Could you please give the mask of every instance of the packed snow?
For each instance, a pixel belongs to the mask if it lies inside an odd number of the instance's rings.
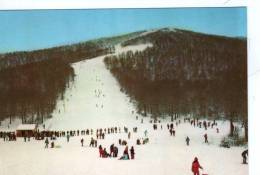
[[[43,139],[42,141],[32,139],[26,143],[22,137],[15,141],[6,141],[0,140],[0,175],[15,175],[19,174],[30,175],[75,175],[101,175],[108,174],[119,175],[126,174],[133,175],[144,174],[155,175],[159,174],[166,175],[185,175],[192,174],[191,169],[191,164],[195,156],[198,157],[200,163],[203,169],[200,174],[217,175],[244,175],[248,174],[248,165],[242,164],[241,152],[246,149],[242,147],[223,148],[219,146],[221,139],[227,136],[229,129],[229,123],[224,121],[217,121],[218,125],[206,130],[202,128],[192,126],[189,122],[184,122],[183,118],[180,118],[180,124],[176,125],[178,121],[174,121],[174,127],[176,131],[176,136],[171,136],[167,128],[167,124],[171,122],[169,117],[162,119],[155,131],[149,117],[142,117],[136,113],[134,104],[127,95],[121,92],[118,82],[106,68],[103,60],[105,56],[100,56],[92,59],[83,61],[73,64],[76,76],[75,82],[73,87],[67,90],[65,96],[65,100],[58,102],[57,108],[52,115],[52,119],[46,120],[44,124],[47,130],[72,130],[93,129],[113,127],[121,127],[121,133],[106,134],[105,139],[98,139],[98,145],[101,145],[109,150],[109,146],[113,143],[119,148],[119,158],[125,147],[118,144],[118,139],[125,139],[128,143],[129,147],[134,146],[136,155],[134,160],[118,160],[118,158],[99,158],[98,148],[88,147],[91,137],[96,138],[96,134],[90,135],[82,135],[71,137],[68,143],[65,137],[58,138],[54,141],[56,146],[53,148],[44,149],[45,144]],[[131,50],[142,50],[148,47],[152,47],[151,44],[130,46],[124,48],[119,45],[115,47],[117,54]],[[142,145],[136,145],[136,138],[145,138],[144,133],[146,129],[148,132],[149,143]],[[124,125],[128,128],[131,133],[131,139],[123,130]],[[208,133],[209,144],[204,143],[203,134]],[[188,135],[190,139],[190,146],[186,145],[185,139]],[[82,147],[80,141],[83,137],[84,141],[84,146]],[[132,132],[134,127],[138,128],[136,133]],[[219,133],[216,132],[216,128],[219,128]]]

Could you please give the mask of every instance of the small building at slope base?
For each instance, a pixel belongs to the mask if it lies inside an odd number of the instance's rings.
[[[22,124],[18,125],[18,126],[16,130],[16,136],[19,137],[33,137],[35,134],[37,130],[37,125],[35,124]]]

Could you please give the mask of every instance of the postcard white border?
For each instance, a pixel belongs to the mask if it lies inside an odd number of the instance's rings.
[[[260,2],[257,0],[186,0],[0,0],[0,10],[14,10],[31,9],[85,9],[108,8],[150,8],[173,7],[244,7],[248,7],[248,78],[248,84],[249,118],[249,162],[250,167],[249,169],[250,175],[256,175],[260,174],[260,168],[258,167],[260,160],[260,141],[259,137],[260,131],[260,92],[260,21]]]

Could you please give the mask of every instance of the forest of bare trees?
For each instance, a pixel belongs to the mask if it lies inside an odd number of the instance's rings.
[[[1,119],[9,118],[11,123],[13,118],[17,117],[21,118],[23,123],[41,123],[44,119],[48,118],[55,108],[58,99],[63,99],[63,96],[66,89],[70,87],[73,82],[74,76],[74,72],[73,68],[68,65],[64,63],[51,60],[44,60],[46,61],[37,62],[18,66],[14,68],[9,68],[0,71],[0,115]]]
[[[74,80],[74,71],[70,64],[76,62],[113,52],[113,45],[125,41],[142,33],[141,31],[118,36],[102,38],[70,45],[61,46],[38,50],[13,52],[0,54],[0,122],[5,119],[9,119],[10,124],[16,118],[21,118],[23,123],[40,123],[47,118],[50,118],[52,113],[55,109],[58,100],[63,100],[66,89],[71,88]]]
[[[152,43],[154,47],[150,47],[141,52],[131,52],[124,53],[118,56],[106,57],[105,62],[107,67],[118,80],[121,85],[123,90],[135,100],[140,113],[144,115],[148,113],[155,117],[170,115],[189,114],[195,117],[205,117],[213,119],[223,118],[232,121],[238,121],[242,122],[247,132],[247,46],[246,39],[209,35],[176,29],[173,31],[169,29],[164,29],[124,42],[122,46],[146,43]],[[231,135],[235,132],[231,129]]]
[[[96,42],[86,42],[77,44],[46,49],[31,51],[8,53],[0,55],[0,121],[7,118],[8,118],[11,125],[13,118],[21,118],[23,123],[42,123],[46,118],[50,118],[52,113],[55,109],[58,100],[64,100],[63,96],[67,88],[71,88],[74,78],[74,71],[70,64],[71,63],[90,58],[110,52],[110,47],[104,47]]]

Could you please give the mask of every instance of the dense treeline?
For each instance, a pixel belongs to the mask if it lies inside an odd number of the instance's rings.
[[[104,47],[96,42],[90,42],[92,41],[82,43],[39,50],[32,51],[18,52],[3,54],[0,57],[0,121],[6,118],[10,118],[10,124],[13,118],[21,118],[23,123],[37,123],[41,122],[46,118],[51,117],[51,114],[55,108],[58,99],[63,99],[66,88],[68,88],[73,81],[74,71],[70,64],[71,63],[108,53],[111,49],[108,47]]]
[[[0,120],[6,118],[10,118],[10,123],[12,122],[12,118],[17,117],[21,117],[24,123],[38,123],[42,122],[46,118],[51,117],[50,115],[56,107],[56,103],[57,99],[63,99],[63,96],[66,89],[70,87],[73,81],[74,77],[74,71],[72,67],[68,64],[54,60],[44,60],[46,61],[37,62],[18,66],[14,68],[9,68],[0,71]]]
[[[82,43],[69,46],[54,47],[54,48],[31,51],[29,51],[17,52],[0,55],[0,70],[3,69],[10,67],[14,67],[18,65],[22,65],[30,63],[37,62],[45,60],[59,60],[63,62],[71,63],[79,61],[90,58],[107,53],[109,50],[109,48],[104,48],[100,47],[96,44],[91,42],[86,42],[88,43]]]
[[[223,117],[233,120],[242,120],[247,128],[247,45],[245,39],[233,38],[209,35],[181,30],[162,29],[137,38],[132,39],[123,43],[123,46],[150,42],[154,45],[141,52],[128,52],[118,56],[106,57],[105,62],[107,66],[118,80],[122,87],[136,102],[140,113],[144,115],[150,113],[153,117],[168,115],[189,114],[195,117],[207,117],[216,118]]]
[[[0,54],[0,70],[10,67],[14,67],[18,65],[22,65],[30,63],[53,59],[57,59],[64,62],[69,63],[77,62],[83,60],[91,58],[108,53],[113,51],[112,49],[115,44],[125,41],[142,33],[142,31],[138,32],[135,32],[123,35],[113,37],[109,37],[88,41],[75,44],[56,47],[49,48],[45,49],[31,51],[9,52],[11,53]]]
[[[58,99],[62,100],[66,89],[70,87],[74,79],[74,71],[70,64],[79,61],[105,54],[113,52],[113,45],[127,40],[140,34],[143,31],[112,37],[102,38],[81,43],[56,47],[45,49],[30,51],[23,51],[10,53],[0,54],[0,124],[3,119],[10,118],[10,124],[15,117],[21,118],[24,123],[40,123],[46,118],[51,117],[51,114],[55,108]]]

